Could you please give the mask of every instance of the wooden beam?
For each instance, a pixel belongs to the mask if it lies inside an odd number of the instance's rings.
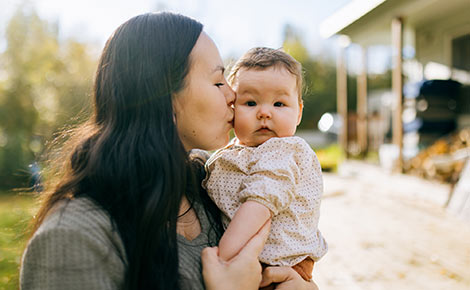
[[[345,153],[346,156],[348,156],[348,135],[347,137],[348,129],[348,125],[347,102],[347,73],[345,59],[345,46],[340,45],[340,49],[338,54],[337,65],[337,112],[339,115],[342,125],[340,131],[338,135],[338,142]]]
[[[357,135],[357,141],[360,149],[361,155],[365,156],[367,152],[368,143],[368,139],[367,108],[367,48],[361,48],[362,60],[361,70],[357,78]]]
[[[402,68],[402,57],[403,35],[403,19],[398,17],[392,20],[391,30],[392,34],[393,63],[392,80],[392,91],[394,95],[394,101],[392,121],[393,137],[393,142],[398,148],[398,157],[396,161],[395,168],[401,172],[403,168],[403,161],[402,154],[403,148],[402,143],[403,135],[402,112],[403,87]]]

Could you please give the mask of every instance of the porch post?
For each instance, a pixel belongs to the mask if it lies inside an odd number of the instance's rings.
[[[357,77],[357,112],[358,116],[357,121],[357,133],[358,143],[362,156],[365,156],[367,152],[368,140],[368,135],[367,112],[367,48],[361,47],[362,61],[360,73]]]
[[[338,137],[338,142],[340,146],[345,153],[346,156],[348,156],[348,135],[347,137],[348,129],[347,102],[347,73],[345,59],[345,49],[348,44],[345,44],[345,41],[340,40],[339,51],[338,53],[337,64],[337,112],[339,116],[342,123]]]
[[[398,157],[395,165],[395,169],[401,172],[403,168],[402,147],[403,132],[402,115],[402,100],[403,96],[402,93],[403,89],[402,70],[402,50],[403,28],[403,19],[398,17],[393,19],[391,27],[392,37],[393,60],[392,83],[392,91],[395,99],[394,101],[392,121],[393,137],[393,142],[398,148]]]

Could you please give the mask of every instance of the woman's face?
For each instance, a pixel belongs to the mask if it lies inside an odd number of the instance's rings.
[[[229,139],[229,132],[233,125],[233,112],[232,105],[235,99],[235,94],[228,85],[224,76],[224,69],[222,61],[217,48],[214,43],[206,33],[202,32],[197,41],[190,55],[190,69],[185,80],[185,87],[174,96],[173,104],[175,115],[175,121],[179,135],[186,150],[197,148],[205,150],[213,150],[222,147],[228,143]]]

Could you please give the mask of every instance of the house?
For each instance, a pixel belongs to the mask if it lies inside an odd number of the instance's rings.
[[[372,46],[385,45],[392,48],[393,68],[392,76],[393,110],[392,124],[393,130],[393,143],[398,147],[397,167],[401,169],[403,150],[403,98],[404,84],[425,79],[453,79],[464,85],[470,85],[470,0],[353,0],[328,18],[321,24],[320,31],[323,37],[338,36],[343,46],[337,60],[337,72],[338,112],[343,118],[347,119],[346,61],[344,51],[345,47],[352,43],[360,45],[363,51],[363,67],[357,77],[358,96],[357,121],[357,129],[358,143],[363,149],[367,144],[367,123],[368,119],[367,104],[367,73],[366,69],[367,57],[366,51]],[[470,125],[469,119],[470,109],[469,94],[457,119],[458,126]],[[343,136],[340,140],[347,150],[347,139]],[[342,135],[347,135],[347,128],[343,128]],[[407,54],[403,57],[405,51],[412,51],[411,55]]]

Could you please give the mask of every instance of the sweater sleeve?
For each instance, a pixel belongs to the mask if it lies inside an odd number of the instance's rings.
[[[119,256],[117,248],[113,244],[111,237],[108,232],[98,225],[87,223],[79,223],[75,226],[51,225],[52,221],[47,221],[41,226],[30,241],[24,254],[20,274],[20,289],[66,289],[70,290],[77,289],[121,289],[124,271],[124,262]]]

